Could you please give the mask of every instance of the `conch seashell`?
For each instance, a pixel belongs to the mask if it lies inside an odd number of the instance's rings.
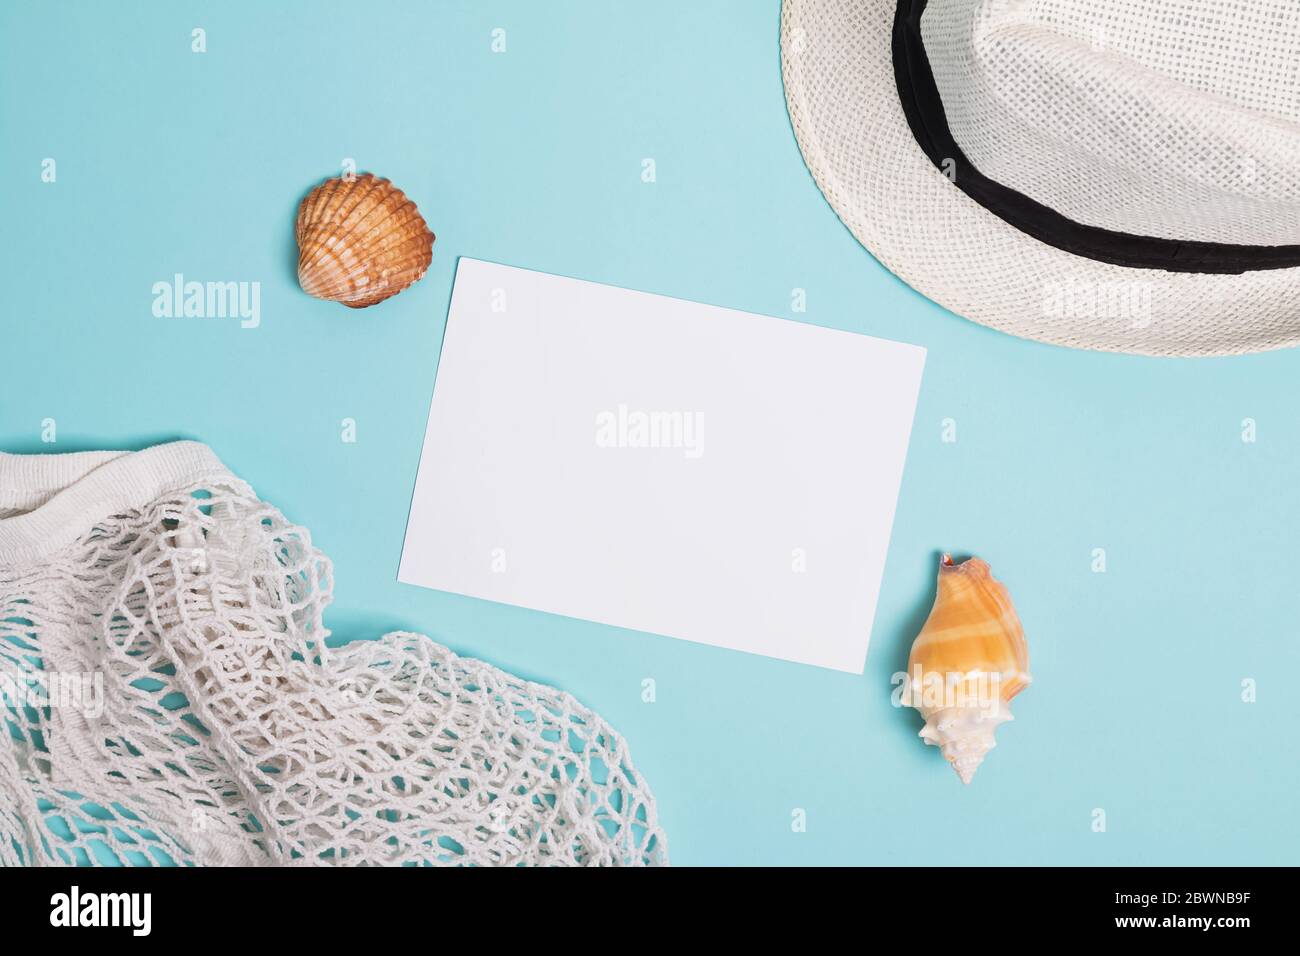
[[[988,564],[977,557],[956,565],[946,553],[940,561],[936,598],[927,621],[914,642],[909,656],[906,703],[918,709],[926,723],[919,735],[929,744],[938,746],[964,784],[968,784],[988,753],[995,745],[994,732],[999,725],[1012,719],[1009,702],[1030,683],[1027,648],[1023,629],[1005,586],[993,578]]]
[[[396,294],[424,276],[431,261],[434,237],[413,201],[387,179],[368,174],[328,179],[309,193],[299,205],[295,232],[299,248],[298,277],[302,290],[315,297],[336,301],[353,308],[366,308]]]

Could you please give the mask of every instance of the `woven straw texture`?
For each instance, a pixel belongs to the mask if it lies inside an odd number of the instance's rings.
[[[616,731],[569,695],[457,656],[423,636],[401,632],[328,650],[322,614],[332,595],[331,561],[312,545],[308,532],[262,501],[201,445],[177,443],[130,455],[0,456],[0,679],[6,728],[0,747],[0,864],[13,865],[455,865],[654,865],[668,862],[652,796]]]
[[[954,137],[980,171],[1082,223],[1139,235],[1256,245],[1300,244],[1300,12],[1290,0],[983,0],[931,0],[922,21],[923,37]],[[1124,268],[1075,256],[1023,234],[958,190],[917,146],[899,103],[889,42],[897,3],[892,0],[783,0],[782,60],[787,102],[796,138],[815,181],[846,226],[884,265],[918,291],[959,315],[1011,334],[1071,347],[1168,356],[1239,354],[1300,344],[1300,269],[1264,270],[1235,275],[1207,275]]]

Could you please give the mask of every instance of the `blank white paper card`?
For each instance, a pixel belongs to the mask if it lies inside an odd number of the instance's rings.
[[[922,347],[464,258],[458,267],[399,572],[404,582],[650,633],[856,673],[863,670],[924,362]]]

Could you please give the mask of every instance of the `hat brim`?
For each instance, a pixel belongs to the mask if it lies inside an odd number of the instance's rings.
[[[916,142],[899,101],[891,45],[896,0],[783,0],[781,22],[782,69],[788,108],[796,140],[815,182],[846,227],[883,265],[917,291],[962,317],[1016,336],[1074,348],[1164,356],[1206,356],[1250,353],[1300,345],[1300,269],[1272,269],[1225,275],[1128,268],[1073,255],[1023,233],[971,199],[935,167]]]

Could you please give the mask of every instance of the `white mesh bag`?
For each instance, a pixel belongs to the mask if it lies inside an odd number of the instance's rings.
[[[1073,347],[1174,356],[1234,354],[1295,345],[1300,339],[1300,10],[1293,0],[783,0],[782,59],[787,102],[798,145],[820,189],[847,227],[884,265],[922,293],[962,316],[1015,335]]]
[[[485,663],[464,659],[419,634],[397,633],[328,650],[322,612],[331,599],[331,566],[306,533],[259,499],[203,445],[182,441],[140,452],[0,457],[0,865],[429,865],[658,865],[668,861],[653,797],[615,730],[564,692],[513,677]]]

